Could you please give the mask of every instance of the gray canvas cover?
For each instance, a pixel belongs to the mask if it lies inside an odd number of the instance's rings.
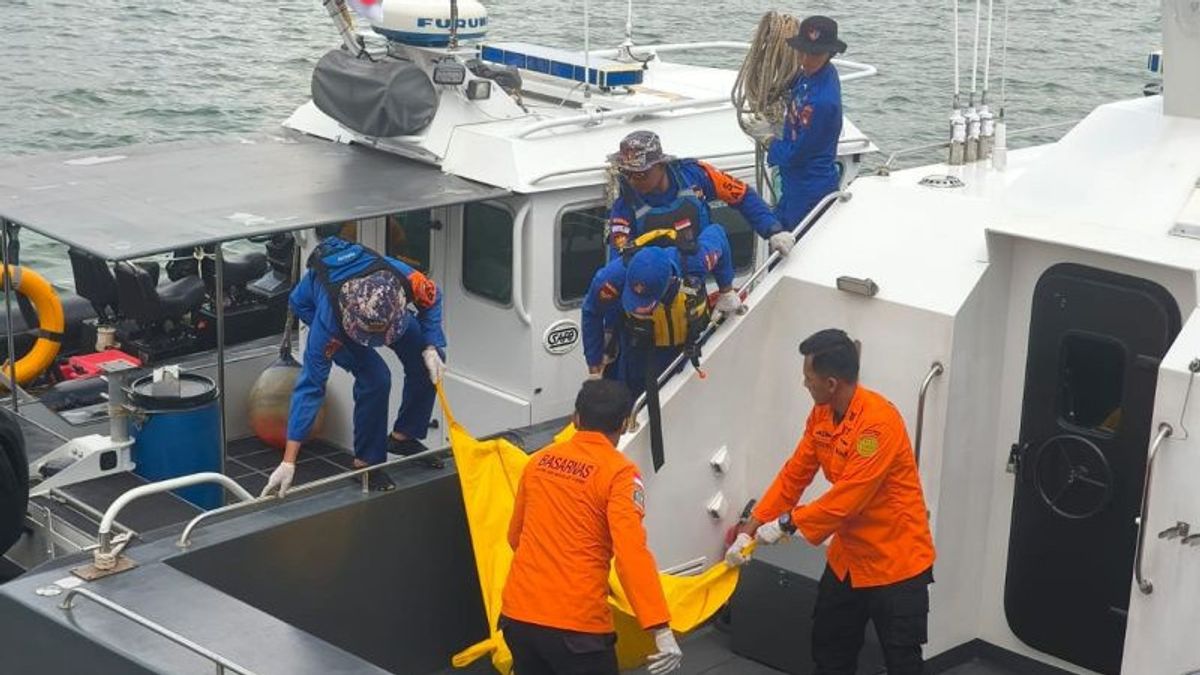
[[[411,61],[388,57],[378,61],[356,57],[344,50],[331,50],[321,58],[314,71],[312,81],[312,100],[320,110],[351,130],[371,137],[388,137],[417,134],[434,119],[438,105],[438,94],[428,76]]]

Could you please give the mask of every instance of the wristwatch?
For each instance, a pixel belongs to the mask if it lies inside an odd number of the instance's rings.
[[[796,531],[796,527],[792,520],[791,512],[786,510],[778,519],[778,523],[782,532],[788,535],[793,535]]]

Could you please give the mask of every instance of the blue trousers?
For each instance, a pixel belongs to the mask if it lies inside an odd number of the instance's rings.
[[[782,193],[774,211],[776,217],[787,230],[794,229],[823,197],[838,189],[839,178],[836,174],[825,179],[812,179],[790,182],[786,179],[781,179]]]
[[[374,349],[356,344],[346,344],[333,355],[334,363],[349,372],[354,378],[353,444],[355,457],[371,465],[380,463],[386,460],[388,408],[391,379],[391,373],[385,361]],[[400,360],[405,372],[401,404],[393,427],[394,431],[416,439],[425,439],[436,396],[436,389],[425,366],[422,352],[426,345],[416,317],[409,316],[409,323],[400,339],[388,346]]]

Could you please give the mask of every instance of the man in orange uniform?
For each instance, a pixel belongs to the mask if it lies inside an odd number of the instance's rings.
[[[860,360],[855,344],[842,330],[826,329],[800,343],[805,387],[815,401],[802,440],[755,508],[725,557],[734,566],[747,562],[741,552],[754,536],[765,545],[796,533],[815,546],[833,537],[827,552],[828,563],[820,581],[812,634],[812,651],[817,675],[851,675],[855,673],[868,619],[873,620],[883,650],[889,675],[911,675],[923,672],[921,645],[926,641],[929,587],[935,555],[919,476],[903,420],[894,406],[882,396],[857,384]],[[808,504],[797,504],[819,467],[832,488]]]
[[[626,385],[612,380],[586,381],[577,396],[573,421],[578,432],[569,440],[546,447],[531,456],[521,479],[507,536],[515,554],[503,593],[500,626],[513,656],[516,675],[618,675],[613,618],[607,603],[609,566],[615,555],[617,573],[642,628],[653,632],[658,652],[650,656],[650,672],[657,675],[678,669],[683,655],[668,624],[669,616],[654,557],[648,549],[643,525],[644,491],[636,465],[614,447],[626,427],[632,401]]]

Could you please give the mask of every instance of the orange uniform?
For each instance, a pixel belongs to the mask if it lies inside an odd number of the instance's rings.
[[[879,394],[858,385],[841,423],[834,423],[832,405],[815,406],[809,416],[804,435],[791,456],[752,513],[762,523],[775,519],[789,509],[797,532],[814,545],[833,537],[827,553],[830,567],[841,580],[849,573],[853,588],[887,585],[914,577],[932,566],[935,556],[920,479],[904,423],[896,408]],[[833,486],[813,502],[796,506],[801,496],[811,482],[818,467]]]
[[[580,431],[567,441],[553,444],[532,455],[522,474],[507,538],[515,553],[502,597],[502,614],[512,619],[547,627],[591,633],[608,633],[614,630],[612,614],[607,604],[609,567],[615,555],[618,576],[643,629],[669,622],[669,613],[659,579],[657,565],[647,545],[643,523],[644,493],[637,467],[600,432]]]

